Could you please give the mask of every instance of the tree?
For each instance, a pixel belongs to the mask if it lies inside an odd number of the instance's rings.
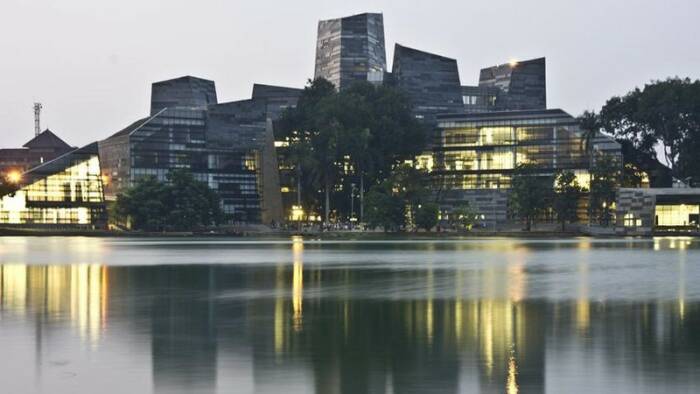
[[[439,206],[434,203],[426,203],[419,206],[416,212],[415,221],[417,227],[429,231],[433,228],[438,224],[439,216]]]
[[[511,183],[510,206],[513,213],[518,217],[525,222],[525,231],[530,231],[533,224],[538,216],[549,206],[552,189],[552,181],[551,177],[537,174],[537,168],[531,164],[520,164],[515,171]]]
[[[385,232],[394,231],[398,231],[405,223],[405,205],[403,200],[392,192],[391,185],[386,182],[372,188],[368,193],[366,199],[366,215],[367,225],[371,228],[382,227]]]
[[[666,162],[672,169],[675,177],[681,179],[693,178],[700,179],[696,161],[697,151],[689,147],[700,147],[700,81],[693,81],[689,79],[671,78],[664,81],[655,81],[646,85],[642,90],[638,88],[621,97],[613,97],[607,101],[600,113],[600,119],[603,129],[619,138],[632,142],[636,149],[655,157],[660,149]]]
[[[165,203],[168,210],[167,225],[175,229],[188,230],[198,226],[217,225],[224,221],[218,194],[202,182],[195,180],[192,174],[186,170],[173,170],[167,175],[169,183],[166,187]]]
[[[610,223],[613,213],[613,205],[616,199],[617,190],[620,183],[621,172],[620,163],[612,157],[608,155],[599,155],[596,159],[591,172],[591,178],[589,208],[589,217],[596,220],[599,224],[606,226]]]
[[[118,217],[119,221],[126,223],[130,220],[132,229],[152,231],[160,231],[164,229],[168,212],[167,208],[164,202],[167,194],[165,185],[152,176],[148,176],[139,179],[135,185],[122,193],[118,194],[114,210]]]
[[[579,201],[583,191],[581,186],[578,183],[575,174],[570,171],[559,172],[555,177],[555,182],[553,208],[562,227],[562,231],[565,231],[566,221],[573,223],[578,220],[577,210]]]
[[[181,230],[190,230],[196,227],[213,225],[222,223],[224,218],[218,195],[203,182],[196,181],[190,172],[185,170],[174,170],[168,174],[168,184],[159,181],[151,176],[142,178],[132,187],[117,196],[116,204],[110,212],[117,216],[117,221],[124,222],[131,221],[131,228],[136,230],[161,231],[168,229]]]
[[[468,202],[463,203],[458,205],[453,208],[449,216],[449,222],[451,226],[459,230],[461,229],[468,230],[473,226],[476,221],[477,217],[477,213],[473,210]]]
[[[295,145],[307,145],[308,156],[314,158],[305,164],[297,160],[293,162],[298,156],[291,154],[287,158],[292,166],[302,166],[297,172],[306,174],[306,178],[315,180],[313,190],[322,190],[322,195],[314,194],[312,206],[323,206],[327,220],[333,206],[340,216],[349,216],[348,194],[352,189],[350,183],[360,184],[360,209],[362,213],[365,186],[378,185],[389,177],[393,168],[418,154],[425,148],[426,130],[412,115],[410,102],[406,96],[395,88],[382,86],[378,87],[368,83],[357,83],[339,92],[327,80],[320,79],[310,82],[302,94],[297,106],[286,111],[276,129],[276,138],[289,140],[291,153]]]
[[[592,165],[595,140],[600,132],[602,127],[599,116],[593,111],[585,111],[578,119],[580,127],[583,133],[582,144],[582,148],[588,157],[589,165]]]

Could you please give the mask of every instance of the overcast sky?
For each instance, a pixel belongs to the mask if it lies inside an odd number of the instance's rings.
[[[249,98],[254,82],[301,87],[313,74],[317,21],[364,12],[383,12],[389,63],[396,43],[458,59],[463,84],[476,84],[480,68],[507,62],[510,58],[523,59],[547,56],[548,105],[577,115],[585,109],[598,109],[610,95],[622,94],[651,80],[677,75],[700,78],[700,0],[465,0],[433,1],[301,0],[293,1],[231,0],[1,0],[0,19],[0,147],[17,147],[33,136],[33,101],[43,102],[42,127],[49,127],[71,144],[80,145],[104,138],[149,112],[150,83],[187,74],[216,80],[220,102]]]

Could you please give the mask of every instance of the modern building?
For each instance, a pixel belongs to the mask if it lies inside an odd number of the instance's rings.
[[[386,63],[386,52],[384,36],[383,15],[378,13],[365,13],[342,18],[319,21],[318,28],[314,79],[324,78],[330,81],[339,89],[343,89],[358,81],[364,81],[377,82],[381,81],[387,68]]]
[[[524,163],[533,164],[543,176],[549,176],[560,170],[568,170],[575,173],[581,185],[588,187],[590,183],[589,169],[591,165],[589,157],[584,148],[583,134],[576,119],[560,109],[550,110],[495,112],[471,114],[453,114],[437,115],[439,136],[434,148],[435,166],[433,172],[437,189],[446,205],[453,206],[462,202],[469,202],[470,206],[484,217],[484,221],[492,225],[507,222],[507,198],[512,175],[517,166]],[[620,159],[620,145],[608,137],[599,135],[594,142],[594,151]]]
[[[509,63],[487,68],[480,70],[479,88],[497,88],[497,92],[493,110],[498,111],[542,110],[547,108],[546,79],[546,58],[540,58],[526,61],[513,61]]]
[[[304,89],[277,86],[261,84],[254,84],[252,94],[252,100],[265,100],[267,108],[267,118],[273,121],[279,119],[285,109],[296,107],[299,99]]]
[[[106,215],[97,143],[93,143],[80,149],[76,149],[59,157],[39,165],[24,173],[18,184],[18,189],[14,192],[0,197],[0,225],[5,226],[20,225],[26,227],[57,227],[105,228],[106,224]]]
[[[224,210],[235,222],[268,223],[281,221],[281,200],[272,124],[268,119],[268,99],[254,99],[218,104],[214,82],[192,77],[184,77],[153,84],[151,115],[139,120],[99,143],[103,174],[109,181],[105,188],[105,197],[113,201],[118,193],[133,185],[142,177],[153,176],[162,181],[167,181],[167,175],[171,170],[184,168],[190,170],[195,178],[219,193]]]
[[[217,104],[217,97],[215,85],[214,81],[187,76],[152,84],[151,109],[151,116],[166,108],[184,107],[191,108],[204,108],[210,105]]]
[[[463,113],[463,100],[457,61],[453,59],[410,48],[397,44],[395,48],[392,69],[392,82],[400,89],[405,92],[412,102],[415,116],[422,121],[431,126],[435,125],[437,114],[454,113]]]
[[[646,236],[654,234],[673,233],[685,233],[700,234],[700,188],[622,188],[618,190],[616,213],[616,229],[619,235],[641,235]]]
[[[68,144],[51,131],[47,129],[24,144],[22,148],[0,149],[0,175],[9,173],[20,174],[36,166],[54,159],[76,149]]]

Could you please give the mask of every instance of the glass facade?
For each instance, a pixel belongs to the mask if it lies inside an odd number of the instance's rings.
[[[581,184],[586,186],[590,183],[588,174],[589,160],[585,150],[582,134],[574,118],[559,109],[545,111],[528,111],[480,114],[462,116],[448,115],[439,117],[439,139],[435,149],[435,172],[443,188],[460,190],[477,189],[492,189],[509,188],[512,173],[520,164],[531,164],[540,169],[545,176],[560,170],[572,170],[577,176]],[[619,149],[614,153],[619,155]]]
[[[657,205],[655,210],[656,224],[658,226],[664,227],[689,226],[697,226],[700,222],[700,205],[676,204],[678,205]]]
[[[23,175],[24,185],[14,193],[3,196],[0,200],[0,224],[21,225],[94,225],[104,221],[105,212],[100,163],[97,153],[88,154],[82,150],[78,150],[44,166],[38,167]]]
[[[191,171],[195,179],[205,183],[212,189],[217,191],[221,197],[223,211],[231,216],[234,221],[260,221],[261,209],[261,187],[259,183],[260,155],[257,150],[242,148],[230,132],[212,130],[210,126],[215,125],[216,121],[211,122],[210,111],[184,108],[166,109],[130,133],[127,143],[129,155],[127,164],[129,171],[122,174],[127,178],[121,187],[134,185],[140,179],[151,175],[166,183],[169,172],[174,169],[187,169]],[[105,169],[108,176],[119,176],[119,162],[110,157],[106,161],[110,163]],[[104,141],[101,148],[106,156],[114,150],[110,145],[118,139]]]

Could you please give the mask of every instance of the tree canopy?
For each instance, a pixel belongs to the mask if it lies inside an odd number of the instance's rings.
[[[700,183],[700,166],[696,158],[700,147],[700,81],[680,78],[671,78],[664,81],[655,81],[640,88],[635,89],[623,96],[615,96],[608,100],[598,115],[597,119],[599,128],[621,140],[630,141],[636,149],[656,157],[657,151],[661,152],[662,158],[671,168],[675,177],[684,180],[690,179]]]
[[[570,171],[563,171],[555,175],[555,182],[553,204],[553,208],[562,227],[562,231],[565,231],[566,222],[575,223],[578,219],[578,204],[583,192],[583,188],[579,185],[574,173]]]
[[[151,176],[142,178],[132,187],[117,196],[114,213],[123,220],[130,219],[132,229],[151,231],[176,230],[190,230],[197,227],[219,224],[225,219],[220,206],[220,200],[218,194],[209,188],[207,184],[195,180],[191,173],[185,170],[174,170],[168,174],[168,183],[161,182]]]
[[[289,141],[288,153],[285,159],[295,170],[299,185],[303,190],[303,199],[307,209],[321,211],[322,206],[327,220],[331,205],[342,216],[349,216],[349,194],[352,189],[351,184],[377,185],[388,178],[393,168],[407,160],[411,160],[426,147],[426,129],[412,116],[410,100],[395,88],[364,83],[357,83],[339,92],[325,79],[310,81],[304,90],[296,107],[286,110],[275,128],[276,139]]]
[[[510,206],[514,215],[524,221],[526,231],[530,231],[532,225],[543,211],[549,207],[550,202],[553,182],[551,176],[543,176],[538,173],[537,168],[531,164],[520,164],[515,171],[511,182]]]

